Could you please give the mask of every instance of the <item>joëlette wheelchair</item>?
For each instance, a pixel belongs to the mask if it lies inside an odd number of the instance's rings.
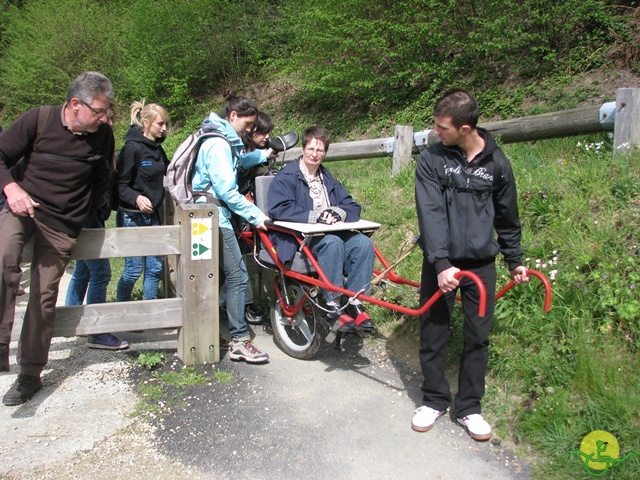
[[[424,313],[439,299],[443,292],[439,291],[416,310],[359,292],[347,290],[341,285],[334,285],[329,281],[309,248],[310,240],[331,230],[357,230],[370,236],[381,226],[377,223],[365,221],[336,225],[302,224],[276,221],[267,223],[268,231],[277,231],[292,235],[297,241],[299,248],[292,262],[285,265],[278,257],[267,232],[254,228],[238,233],[239,240],[252,247],[255,261],[262,267],[276,272],[273,284],[274,298],[270,316],[275,341],[279,348],[290,356],[299,359],[310,359],[318,352],[324,340],[334,344],[339,350],[342,333],[326,320],[326,311],[320,289],[337,292],[349,298],[356,297],[362,302],[374,304],[411,316],[419,316]],[[375,270],[372,285],[380,281],[419,290],[420,284],[395,274],[394,267],[398,262],[391,265],[374,244],[375,255],[384,270]],[[255,203],[262,211],[267,211],[267,193],[274,174],[255,177]],[[485,286],[477,275],[468,271],[459,271],[455,278],[466,278],[475,283],[480,295],[479,316],[485,316],[486,296]],[[548,279],[538,271],[528,269],[528,274],[539,279],[545,288],[544,312],[551,308],[551,288]],[[495,294],[497,300],[515,285],[511,281]]]

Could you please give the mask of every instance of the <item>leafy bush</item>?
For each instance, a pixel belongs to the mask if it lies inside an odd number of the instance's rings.
[[[189,0],[177,2],[169,0],[137,0],[133,2],[124,2],[121,17],[126,19],[121,30],[122,49],[126,62],[119,75],[120,95],[132,99],[145,97],[157,99],[170,108],[185,111],[193,106],[195,97],[227,84],[236,79],[244,70],[242,43],[250,36],[252,31],[243,18],[242,3],[221,1]]]
[[[266,1],[246,2],[228,2],[221,0],[186,0],[179,2],[167,0],[144,0],[101,2],[86,0],[36,0],[20,6],[9,6],[1,13],[7,24],[2,32],[3,55],[0,59],[0,102],[3,117],[10,118],[36,105],[61,103],[71,80],[83,70],[99,70],[114,82],[118,102],[124,105],[142,98],[163,104],[170,109],[174,118],[181,118],[191,112],[195,99],[213,90],[220,91],[237,81],[248,68],[248,62],[258,58],[248,52],[249,40],[255,36],[254,32],[266,22],[261,16]]]
[[[596,0],[571,0],[564,2],[519,1],[451,2],[423,1],[370,2],[362,0],[334,1],[321,2],[302,1],[295,11],[284,11],[285,19],[292,24],[295,32],[291,45],[292,59],[282,59],[281,66],[299,74],[305,87],[299,100],[302,107],[313,105],[319,110],[345,110],[341,105],[347,104],[351,109],[378,112],[411,104],[414,109],[428,106],[443,90],[456,86],[482,90],[500,85],[515,76],[537,78],[563,71],[580,71],[604,63],[606,50],[598,50],[608,40],[612,23],[603,3]],[[485,103],[484,109],[493,108]]]
[[[39,104],[60,104],[64,101],[69,84],[81,71],[98,70],[108,76],[117,70],[120,64],[118,52],[114,47],[117,43],[117,17],[111,14],[109,4],[87,0],[37,0],[25,4],[23,8],[11,6],[6,17],[8,23],[2,36],[3,55],[0,59],[0,101],[4,117],[11,117]]]

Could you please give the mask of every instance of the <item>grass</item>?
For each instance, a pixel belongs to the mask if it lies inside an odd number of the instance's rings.
[[[215,369],[211,372],[207,366],[184,366],[179,362],[167,363],[165,353],[156,351],[140,352],[134,362],[141,368],[134,375],[139,376],[137,389],[140,399],[133,415],[147,414],[156,417],[162,417],[167,410],[187,408],[188,404],[187,397],[190,390],[195,387],[200,387],[204,385],[211,385],[213,381],[224,385],[231,382],[235,379],[231,372]]]

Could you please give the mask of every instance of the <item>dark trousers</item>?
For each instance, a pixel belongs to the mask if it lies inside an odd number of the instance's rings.
[[[485,391],[485,377],[488,359],[489,332],[494,311],[496,278],[495,262],[478,265],[456,265],[459,269],[474,272],[484,283],[487,295],[486,314],[483,318],[478,316],[479,295],[474,283],[465,277],[460,283],[459,290],[461,295],[464,320],[463,331],[464,344],[459,367],[458,388],[454,403],[453,414],[458,417],[481,412],[481,401]],[[451,316],[455,301],[456,292],[450,292],[439,299],[421,318],[421,330],[419,355],[424,378],[422,386],[423,404],[437,410],[443,410],[451,406],[451,392],[446,377],[446,360]],[[438,289],[437,275],[433,266],[423,259],[421,282],[421,304],[425,303]]]
[[[15,301],[22,273],[20,267],[24,246],[33,238],[33,256],[30,268],[30,286],[29,297],[18,346],[17,361],[20,366],[20,373],[27,375],[39,375],[48,361],[48,355],[53,333],[55,309],[60,281],[76,244],[76,240],[63,233],[54,230],[34,219],[15,215],[9,211],[3,209],[0,213],[0,265],[2,273],[0,280],[0,343],[10,343],[15,313]]]

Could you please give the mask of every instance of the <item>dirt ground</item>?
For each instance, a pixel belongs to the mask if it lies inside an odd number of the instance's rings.
[[[419,434],[410,429],[411,414],[420,402],[417,341],[406,334],[364,339],[347,337],[342,352],[325,345],[314,360],[297,361],[276,349],[269,325],[255,328],[256,342],[271,355],[270,364],[259,366],[231,362],[226,355],[219,364],[198,366],[196,370],[211,379],[207,384],[178,390],[167,400],[160,400],[157,410],[141,409],[137,386],[153,382],[153,376],[134,362],[141,351],[163,351],[169,360],[166,370],[183,368],[176,356],[176,331],[165,330],[118,334],[133,345],[128,352],[109,352],[87,349],[85,337],[54,338],[49,363],[43,374],[44,387],[29,403],[16,407],[0,406],[0,421],[5,433],[0,438],[0,479],[162,479],[189,478],[194,480],[235,478],[248,475],[257,479],[303,478],[322,479],[468,478],[470,471],[476,478],[529,479],[531,470],[526,460],[517,458],[497,436],[493,442],[476,443],[445,415],[430,432]],[[17,375],[15,341],[11,346],[11,372],[0,375],[0,393],[7,390]],[[213,379],[214,372],[227,372],[233,380],[226,385]]]
[[[386,340],[346,340],[344,353],[325,347],[313,361],[304,362],[287,357],[273,345],[268,328],[256,330],[257,342],[273,356],[267,366],[252,366],[223,359],[221,364],[197,367],[199,372],[211,375],[215,370],[232,373],[233,381],[227,386],[214,381],[176,393],[174,404],[160,405],[160,412],[137,414],[136,384],[148,382],[133,361],[137,351],[162,350],[171,358],[175,352],[175,332],[155,332],[121,335],[133,344],[134,353],[104,352],[86,349],[84,338],[55,339],[50,367],[43,376],[44,388],[27,404],[17,407],[0,407],[0,421],[6,430],[0,441],[0,479],[109,479],[118,478],[165,479],[173,478],[216,479],[247,475],[260,479],[303,478],[307,479],[466,478],[471,470],[477,478],[529,478],[530,467],[498,442],[475,443],[445,415],[431,431],[421,435],[411,430],[410,419],[418,401],[419,376],[407,360],[388,352]],[[11,373],[0,377],[0,389],[6,389],[15,377],[14,367]]]

